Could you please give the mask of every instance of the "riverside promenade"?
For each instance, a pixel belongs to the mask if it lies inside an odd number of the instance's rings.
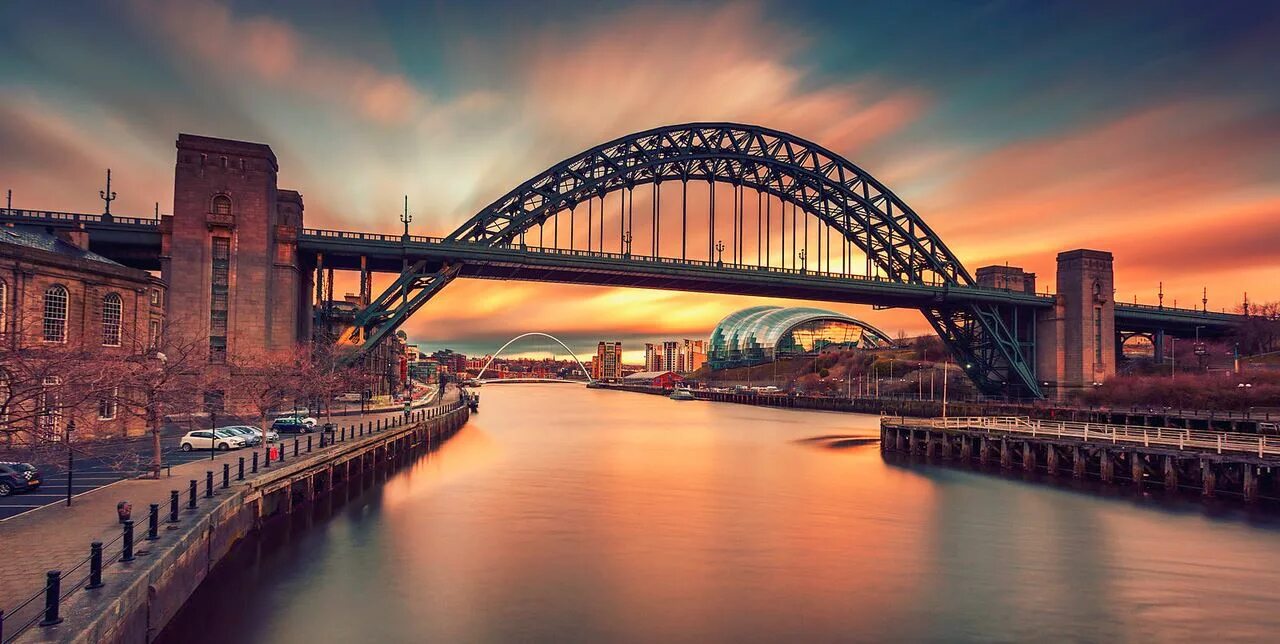
[[[79,590],[91,582],[91,542],[101,542],[104,575],[118,577],[130,567],[120,563],[125,558],[123,528],[117,518],[116,503],[126,500],[133,505],[133,561],[141,561],[154,546],[174,547],[172,533],[202,519],[231,494],[280,477],[283,470],[296,470],[298,465],[334,457],[343,447],[358,445],[407,423],[403,413],[381,413],[343,419],[322,446],[320,433],[286,437],[277,444],[283,457],[267,467],[264,460],[253,473],[254,452],[263,453],[262,447],[215,453],[214,458],[177,465],[158,479],[127,479],[76,497],[71,507],[53,504],[0,523],[0,535],[4,556],[0,558],[0,608],[4,611],[1,623],[0,641],[40,641],[47,594],[48,571],[61,571],[60,591],[63,605],[73,602],[72,593],[102,591]],[[414,411],[410,424],[422,422],[460,405],[460,392],[452,387],[442,397]],[[150,504],[158,504],[158,540],[148,541]],[[178,522],[170,522],[172,492],[178,491]],[[208,496],[209,472],[212,476],[214,496]],[[240,480],[240,467],[243,462],[244,474]]]

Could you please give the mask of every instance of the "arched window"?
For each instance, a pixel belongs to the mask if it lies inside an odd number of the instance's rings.
[[[231,214],[231,209],[232,205],[231,200],[227,195],[216,195],[212,201],[212,212],[215,214],[220,214],[227,215]]]
[[[66,329],[69,297],[67,289],[60,285],[55,285],[46,290],[44,296],[43,323],[43,342],[61,343],[66,341]]]
[[[102,345],[115,347],[121,345],[122,298],[116,293],[109,293],[102,300],[102,330],[103,334]]]
[[[7,284],[4,280],[0,280],[0,333],[6,332],[7,327]]]

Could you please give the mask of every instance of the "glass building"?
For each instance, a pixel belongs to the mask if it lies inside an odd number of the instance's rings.
[[[830,347],[879,347],[892,345],[891,340],[882,331],[849,316],[824,309],[801,307],[757,306],[738,311],[727,316],[716,325],[709,340],[708,361],[712,368],[719,368],[750,365],[768,362],[780,357],[814,353]]]

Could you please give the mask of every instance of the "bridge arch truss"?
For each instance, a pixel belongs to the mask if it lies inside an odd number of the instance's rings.
[[[574,360],[579,366],[589,382],[593,381],[590,371],[581,361],[567,345],[553,335],[542,332],[526,332],[512,338],[506,342],[494,353],[489,357],[476,377],[476,380],[481,380],[484,374],[492,363],[507,347],[516,342],[527,337],[536,336],[544,337],[549,339],[560,345]]]

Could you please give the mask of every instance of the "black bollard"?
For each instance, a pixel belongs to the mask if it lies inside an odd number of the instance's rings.
[[[278,444],[278,462],[283,464],[286,460],[286,456],[287,446],[283,441]]]
[[[188,509],[196,509],[197,484],[197,480],[193,479],[189,481]]]
[[[103,544],[99,541],[94,541],[91,545],[90,569],[89,581],[85,589],[96,589],[103,587],[102,578],[102,552]]]
[[[258,471],[259,453],[255,450],[252,455],[252,468],[251,472],[255,475]]]
[[[324,449],[325,445],[325,435],[323,432],[319,434],[319,447],[320,449]]]
[[[365,423],[363,421],[359,423],[359,435],[362,436],[365,434],[364,427],[365,427]]]
[[[62,622],[59,612],[59,602],[61,594],[60,590],[61,572],[58,570],[49,570],[46,575],[47,582],[45,592],[45,606],[44,617],[38,624],[42,626],[51,626]]]
[[[149,505],[148,528],[148,534],[146,538],[149,541],[154,541],[158,539],[159,511],[159,504],[153,503]]]
[[[130,562],[134,560],[134,525],[132,520],[128,520],[124,521],[122,555],[120,561],[125,562]]]
[[[213,471],[206,471],[205,490],[205,498],[211,498],[214,494],[214,475]]]
[[[169,520],[170,523],[175,523],[179,521],[178,515],[179,513],[179,498],[180,494],[178,490],[171,490],[170,497]]]
[[[293,454],[296,458],[299,454],[299,440],[295,437],[293,444]]]
[[[238,462],[237,481],[244,481],[245,471],[245,461],[244,457],[239,457]]]
[[[271,464],[271,456],[270,445],[264,453],[264,466],[263,464],[264,469],[268,469]]]
[[[222,483],[221,487],[225,489],[229,487],[230,473],[230,463],[223,463],[222,479]]]
[[[307,437],[307,451],[309,454],[312,450],[312,438],[309,434]]]

